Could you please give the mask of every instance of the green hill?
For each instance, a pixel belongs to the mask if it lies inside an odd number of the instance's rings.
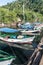
[[[16,0],[15,2],[9,3],[7,5],[0,7],[0,22],[4,22],[7,23],[17,21],[17,17],[19,16],[23,21],[23,3],[25,5],[24,8],[25,21],[27,21],[34,22],[36,18],[38,18],[40,19],[38,20],[43,22],[43,0]]]

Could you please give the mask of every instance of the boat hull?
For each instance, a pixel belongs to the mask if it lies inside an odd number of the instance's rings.
[[[11,60],[2,61],[1,60],[0,65],[10,65],[13,60],[14,59],[9,59]]]
[[[40,30],[27,30],[29,31],[23,30],[25,31],[21,31],[22,34],[27,35],[40,35]]]
[[[33,41],[35,37],[26,38],[24,39],[7,39],[0,37],[0,40],[6,42],[11,43],[22,44],[32,44],[32,40]]]

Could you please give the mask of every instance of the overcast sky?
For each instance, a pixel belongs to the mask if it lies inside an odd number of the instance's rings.
[[[0,6],[5,5],[8,3],[13,2],[11,1],[16,1],[14,0],[0,0]]]

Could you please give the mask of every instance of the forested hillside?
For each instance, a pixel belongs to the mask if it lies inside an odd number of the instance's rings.
[[[40,19],[38,20],[43,22],[43,0],[16,0],[15,2],[9,3],[7,5],[0,7],[0,22],[10,23],[11,22],[17,21],[17,17],[19,16],[23,21],[23,3],[24,5],[24,9],[25,21],[27,21],[34,22],[36,18],[38,18]]]
[[[42,14],[43,14],[43,0],[17,0],[16,2],[12,2],[10,5],[9,3],[4,7],[7,8],[10,10],[13,10],[15,7],[20,8],[23,4],[23,3],[27,6],[24,6],[28,9],[30,9],[36,12],[38,12]]]

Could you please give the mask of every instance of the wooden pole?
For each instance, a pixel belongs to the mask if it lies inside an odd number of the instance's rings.
[[[42,38],[39,44],[33,53],[29,60],[28,64],[26,65],[38,65],[34,63],[36,63],[36,61],[39,62],[41,57],[41,52],[39,51],[43,49],[39,46],[41,46],[43,42],[42,43],[43,38]],[[36,60],[39,59],[39,61]]]

